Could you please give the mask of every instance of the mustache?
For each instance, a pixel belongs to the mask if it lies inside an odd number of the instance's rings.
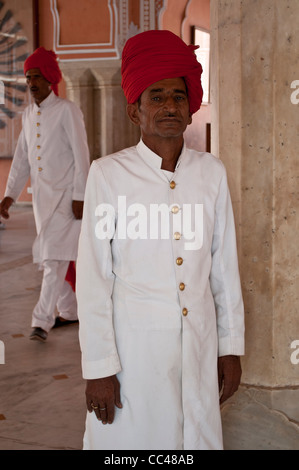
[[[177,120],[181,120],[181,117],[176,113],[172,113],[168,112],[170,113],[166,113],[162,115],[159,119],[160,120],[170,119]]]

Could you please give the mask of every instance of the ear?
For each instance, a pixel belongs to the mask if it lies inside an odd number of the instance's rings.
[[[135,125],[139,125],[140,123],[138,111],[138,102],[135,102],[137,103],[127,105],[127,113],[130,119]]]
[[[189,119],[188,124],[189,126],[192,122],[192,115],[189,111]]]

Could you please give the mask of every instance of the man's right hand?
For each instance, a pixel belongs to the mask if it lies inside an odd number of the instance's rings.
[[[115,406],[122,409],[122,405],[120,397],[120,384],[115,374],[113,376],[91,380],[87,380],[86,391],[86,401],[88,412],[93,412],[94,411],[98,419],[104,424],[112,424],[115,413]]]
[[[1,201],[0,206],[0,214],[4,219],[8,219],[9,218],[9,214],[8,211],[11,205],[13,204],[14,200],[10,197],[6,197]]]

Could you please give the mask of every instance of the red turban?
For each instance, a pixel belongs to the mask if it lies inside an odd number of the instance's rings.
[[[156,82],[164,79],[181,77],[184,78],[186,84],[191,115],[199,110],[202,102],[203,92],[201,82],[202,66],[197,60],[195,52],[194,51],[199,47],[191,45],[187,46],[178,36],[171,32],[166,30],[151,30],[139,34],[129,39],[124,46],[122,57],[122,88],[129,104],[137,101],[145,89]]]
[[[58,94],[58,83],[62,80],[62,75],[60,69],[58,65],[57,58],[56,54],[51,50],[47,50],[43,47],[40,47],[34,51],[34,53],[27,58],[24,64],[24,74],[26,75],[27,71],[35,68],[39,68],[41,73],[46,80],[52,85],[52,89],[57,96]]]

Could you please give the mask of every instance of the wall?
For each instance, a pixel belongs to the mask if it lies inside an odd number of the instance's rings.
[[[182,38],[186,44],[192,44],[192,27],[196,26],[208,31],[210,30],[210,0],[168,0],[167,5],[161,16],[161,29],[166,29],[170,30]],[[199,151],[205,151],[210,149],[210,143],[207,139],[207,124],[211,123],[211,104],[203,104],[200,110],[193,116],[192,125],[188,127],[185,136],[186,145]]]

